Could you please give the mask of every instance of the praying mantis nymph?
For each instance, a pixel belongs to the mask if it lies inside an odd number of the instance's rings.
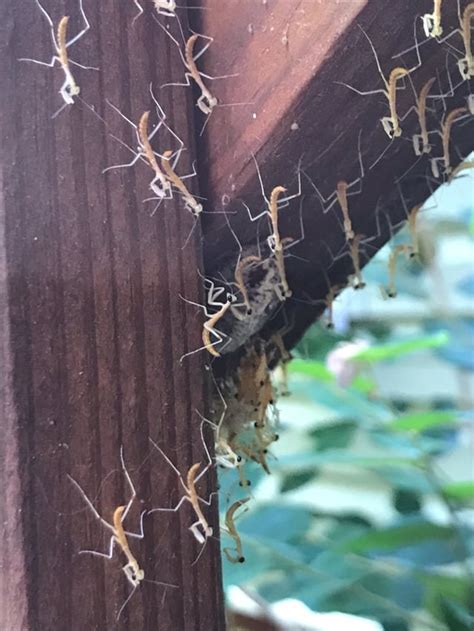
[[[225,527],[224,531],[235,541],[235,550],[228,548],[223,548],[223,551],[227,559],[232,563],[241,563],[245,562],[245,557],[243,556],[241,539],[235,525],[235,513],[248,502],[250,498],[244,498],[233,503],[228,509],[225,516]],[[245,508],[245,512],[249,509]]]
[[[441,37],[443,30],[441,23],[441,12],[442,0],[434,0],[433,13],[429,14],[428,13],[422,16],[423,26],[426,37],[432,37],[434,38]]]
[[[195,217],[198,217],[203,210],[203,206],[195,198],[189,191],[183,181],[175,172],[170,162],[173,153],[170,149],[163,153],[162,162],[162,167],[170,184],[174,185],[176,189],[180,192],[185,203],[185,207],[190,210]]]
[[[405,244],[401,244],[394,247],[390,254],[388,264],[388,270],[389,280],[386,292],[387,297],[391,298],[395,298],[397,295],[396,282],[395,284],[396,276],[396,270],[397,260],[400,254],[404,254],[408,257],[410,257],[413,250],[411,245]]]
[[[67,41],[67,31],[69,23],[69,16],[63,16],[58,23],[56,30],[50,16],[38,0],[34,1],[46,19],[50,27],[51,37],[56,55],[52,57],[50,62],[45,62],[29,58],[20,58],[19,61],[28,61],[40,65],[52,68],[58,62],[64,74],[64,81],[59,92],[65,104],[53,115],[53,118],[59,114],[66,106],[74,104],[74,97],[78,96],[80,92],[80,88],[73,75],[71,69],[71,65],[90,70],[98,70],[98,68],[83,65],[71,60],[68,53],[68,48],[84,36],[86,32],[91,28],[83,8],[83,0],[79,0],[80,13],[84,23],[84,28],[76,35]]]
[[[359,26],[362,32],[367,39],[374,55],[378,71],[383,81],[385,87],[382,89],[367,91],[361,91],[346,83],[338,81],[336,82],[363,96],[374,94],[383,94],[388,101],[390,116],[381,118],[381,122],[384,130],[390,139],[400,137],[402,133],[397,107],[397,92],[398,82],[405,77],[409,75],[421,65],[421,59],[419,55],[418,46],[416,45],[418,61],[417,65],[409,69],[401,67],[396,67],[392,69],[387,80],[382,70],[375,47],[366,32]],[[415,24],[415,37],[416,35],[416,22]]]
[[[452,171],[450,151],[451,132],[454,124],[456,122],[464,115],[468,113],[468,108],[464,106],[451,110],[445,117],[441,126],[441,134],[443,150],[443,156],[441,157],[431,159],[431,164],[432,172],[434,177],[440,177],[438,162],[442,162],[444,169],[444,173],[449,176]]]

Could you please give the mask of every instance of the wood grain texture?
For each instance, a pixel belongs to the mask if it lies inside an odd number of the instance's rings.
[[[150,445],[147,437],[153,437],[183,473],[195,462],[205,462],[196,409],[205,413],[205,373],[199,353],[179,364],[181,355],[200,346],[201,318],[179,296],[199,301],[201,252],[198,228],[183,251],[194,220],[177,200],[162,205],[155,214],[141,201],[149,195],[150,170],[143,164],[103,174],[103,168],[130,160],[130,155],[109,133],[136,147],[133,131],[106,103],[107,98],[135,122],[152,105],[148,85],[182,80],[182,67],[170,53],[170,43],[150,17],[151,8],[132,25],[136,9],[133,2],[85,0],[84,5],[92,29],[69,50],[72,59],[100,71],[74,69],[84,99],[52,119],[61,102],[58,92],[62,79],[61,71],[16,60],[24,56],[47,61],[53,53],[48,25],[33,1],[3,3],[0,9],[1,93],[0,99],[1,203],[0,241],[2,330],[2,398],[1,485],[4,490],[0,623],[1,629],[137,629],[224,629],[219,544],[211,539],[198,563],[192,565],[200,549],[188,529],[194,517],[186,505],[179,513],[155,514],[145,519],[145,540],[131,543],[148,579],[178,585],[177,590],[143,582],[116,623],[117,613],[130,590],[120,567],[126,562],[119,554],[111,561],[77,553],[85,549],[105,551],[109,538],[67,478],[68,472],[81,484],[104,518],[110,521],[114,508],[128,500],[129,492],[120,471],[119,448],[124,445],[125,459],[139,496],[126,525],[137,532],[141,509],[174,506],[182,494],[177,476]],[[194,150],[191,91],[177,89],[159,96],[170,123],[188,147],[179,167],[190,171]],[[77,1],[45,2],[54,22],[67,13],[71,35],[81,28]],[[206,498],[216,483],[210,472],[199,485]],[[217,501],[208,513],[217,533]]]
[[[413,45],[416,14],[432,11],[432,0],[389,2],[377,0],[353,0],[349,2],[320,2],[312,0],[270,0],[263,2],[228,0],[225,13],[218,10],[218,0],[206,0],[198,28],[216,39],[200,63],[210,75],[235,74],[239,76],[213,82],[212,87],[222,104],[246,103],[250,105],[217,108],[207,125],[207,143],[202,151],[202,189],[214,210],[222,210],[224,198],[229,219],[243,246],[257,243],[257,224],[251,222],[241,202],[248,204],[256,216],[264,206],[252,153],[257,159],[268,196],[273,186],[282,185],[295,192],[298,164],[326,197],[334,192],[338,180],[354,181],[360,174],[357,149],[359,131],[365,171],[361,194],[349,197],[349,208],[355,232],[375,238],[365,250],[364,263],[391,237],[392,229],[405,215],[395,180],[402,178],[401,186],[408,208],[424,200],[437,185],[430,177],[429,157],[442,155],[440,138],[434,135],[432,155],[416,159],[410,140],[419,127],[414,112],[402,122],[403,137],[390,142],[379,121],[389,113],[386,99],[381,93],[363,97],[336,82],[344,82],[364,92],[383,88],[372,50],[360,27],[370,36],[386,76],[396,65],[415,66],[416,54],[410,52],[401,60],[391,56]],[[268,334],[289,323],[291,329],[285,339],[291,347],[325,307],[321,303],[311,306],[300,301],[321,301],[328,292],[328,283],[340,284],[353,270],[348,256],[335,261],[336,255],[344,252],[344,237],[338,204],[326,215],[308,180],[303,178],[302,214],[305,238],[285,261],[293,296],[268,326]],[[236,264],[238,249],[221,214],[206,215],[204,225],[206,272],[213,277]],[[440,74],[441,88],[437,82],[433,93],[448,92],[446,65],[448,48],[432,41],[421,46],[422,65],[411,75],[417,92],[429,78]],[[462,126],[453,126],[452,159],[455,165],[474,148],[473,117]],[[280,213],[281,236],[298,238],[301,231],[298,199]],[[442,5],[445,34],[458,26],[456,1]],[[471,88],[467,80],[445,102],[448,111],[465,103]],[[399,113],[404,114],[415,102],[410,84],[398,92]],[[430,130],[440,126],[443,104],[439,99],[436,115],[428,114]],[[460,82],[455,56],[447,59],[453,82]],[[261,243],[269,232],[263,221],[259,233]],[[425,39],[419,17],[416,30],[420,42]],[[462,39],[456,35],[450,42],[462,50]]]

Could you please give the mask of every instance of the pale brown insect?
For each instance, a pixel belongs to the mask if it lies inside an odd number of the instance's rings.
[[[170,162],[173,153],[170,149],[164,152],[162,159],[162,167],[170,183],[180,192],[186,208],[195,216],[198,217],[203,210],[202,204],[197,201],[194,196],[190,193],[182,179],[176,174]]]
[[[391,252],[389,257],[388,266],[388,278],[389,276],[388,285],[386,291],[386,295],[390,298],[394,298],[397,296],[396,281],[396,272],[397,260],[400,255],[404,254],[408,257],[410,257],[412,253],[412,246],[407,244],[401,244],[394,247]]]
[[[89,554],[111,560],[114,554],[114,547],[118,546],[128,562],[121,568],[133,589],[118,612],[117,619],[119,618],[123,610],[143,580],[148,582],[169,587],[176,587],[178,586],[147,579],[144,572],[132,551],[129,544],[129,538],[144,539],[143,521],[146,511],[142,512],[140,518],[140,533],[134,533],[125,530],[123,524],[136,498],[136,491],[124,462],[123,447],[120,452],[120,459],[123,473],[131,492],[131,496],[127,504],[119,506],[113,512],[112,523],[107,522],[98,512],[93,504],[77,481],[68,474],[68,477],[77,489],[96,519],[108,530],[112,533],[110,540],[108,552],[104,553],[92,550],[81,550],[79,554]]]
[[[426,37],[431,37],[436,38],[442,36],[443,30],[441,23],[442,18],[441,15],[442,0],[434,0],[433,13],[429,14],[428,13],[422,16],[423,26]]]
[[[454,124],[461,117],[468,112],[468,108],[464,106],[451,110],[445,117],[441,126],[441,134],[443,150],[443,156],[441,157],[431,159],[431,165],[433,176],[437,178],[440,177],[438,162],[442,162],[444,169],[444,174],[449,176],[452,171],[450,151],[451,132]]]
[[[148,511],[148,515],[155,512],[177,512],[185,501],[192,505],[197,520],[189,528],[196,540],[201,544],[205,544],[208,537],[212,536],[213,531],[202,511],[200,503],[201,502],[209,506],[212,500],[207,501],[200,497],[197,491],[196,486],[199,481],[213,465],[203,438],[203,442],[208,458],[208,464],[199,472],[201,465],[200,461],[194,464],[189,468],[186,477],[186,483],[178,469],[158,445],[150,438],[150,442],[160,453],[177,474],[184,493],[182,497],[174,508],[155,508]]]
[[[414,151],[417,156],[431,152],[431,145],[429,141],[429,137],[427,125],[426,103],[429,92],[435,81],[435,78],[431,78],[425,83],[417,97],[417,103],[415,107],[415,110],[418,116],[420,128],[420,134],[414,134],[412,138],[413,142]]]
[[[52,57],[50,62],[43,62],[35,59],[27,58],[20,58],[19,61],[28,61],[40,65],[52,68],[58,62],[64,74],[64,81],[59,92],[65,104],[52,116],[54,117],[61,112],[63,108],[74,103],[74,97],[79,95],[80,89],[71,71],[71,64],[84,69],[95,70],[99,69],[80,64],[71,60],[68,54],[68,48],[80,39],[91,28],[83,8],[83,0],[79,0],[79,8],[84,24],[84,28],[76,35],[67,41],[67,32],[69,21],[69,16],[63,16],[58,23],[56,30],[51,18],[39,1],[39,0],[34,1],[43,14],[48,22],[50,28],[52,41],[56,54]]]
[[[360,27],[362,31],[369,43],[376,61],[378,71],[386,88],[369,91],[361,91],[348,84],[337,81],[340,84],[363,96],[374,94],[384,94],[388,102],[390,116],[381,118],[381,122],[384,130],[390,139],[400,137],[402,133],[397,107],[397,89],[399,81],[410,74],[421,65],[421,59],[419,55],[418,46],[416,45],[418,61],[417,65],[409,69],[401,67],[396,67],[391,70],[388,80],[382,70],[375,47],[366,32]],[[416,26],[415,28],[415,40],[416,38]]]
[[[225,516],[225,527],[223,530],[235,541],[235,551],[228,547],[222,549],[227,559],[232,563],[241,563],[246,562],[242,552],[242,545],[240,536],[235,525],[235,513],[251,499],[249,497],[244,499],[238,500],[231,505],[228,509]],[[246,507],[244,513],[249,509]]]

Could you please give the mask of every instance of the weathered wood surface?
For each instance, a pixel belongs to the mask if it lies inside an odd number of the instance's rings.
[[[389,2],[377,0],[353,0],[348,2],[228,0],[225,11],[219,11],[219,0],[206,0],[198,28],[216,38],[201,62],[209,75],[239,74],[211,85],[223,104],[247,103],[251,105],[217,108],[209,121],[202,163],[206,160],[207,173],[202,173],[203,191],[214,210],[222,209],[222,199],[225,195],[231,224],[245,247],[257,241],[257,224],[250,221],[241,201],[247,203],[256,215],[264,206],[252,153],[259,164],[268,196],[273,186],[282,185],[295,192],[298,163],[326,198],[335,191],[337,180],[344,179],[350,183],[360,176],[357,149],[359,131],[365,172],[361,194],[348,198],[354,230],[369,237],[378,235],[366,249],[365,261],[391,236],[390,226],[395,226],[405,216],[395,181],[411,170],[400,183],[408,208],[426,199],[437,184],[430,179],[429,157],[442,155],[440,138],[433,137],[433,153],[416,162],[410,138],[419,128],[414,112],[402,123],[403,136],[391,144],[379,121],[389,113],[384,95],[360,96],[335,82],[344,82],[364,92],[383,87],[370,46],[359,26],[370,36],[386,76],[402,61],[391,57],[414,44],[414,15],[432,11],[433,0]],[[344,249],[344,237],[338,204],[326,215],[309,182],[303,177],[303,217],[305,238],[286,261],[293,298],[285,302],[284,315],[273,319],[268,329],[275,330],[289,322],[292,329],[285,338],[288,345],[294,344],[325,307],[320,303],[312,307],[298,301],[321,300],[328,292],[327,274],[330,284],[341,283],[352,270],[350,257],[333,260]],[[221,214],[205,216],[204,223],[206,272],[212,276],[236,262],[237,248]],[[434,87],[433,93],[447,92],[446,57],[448,48],[432,41],[419,47],[423,65],[411,75],[417,91],[439,71],[442,87]],[[454,163],[474,149],[473,119],[462,127],[453,126],[452,159]],[[300,235],[298,199],[280,213],[283,237]],[[443,4],[443,24],[446,34],[459,25],[455,1]],[[471,87],[466,80],[446,102],[447,110],[463,105]],[[406,89],[398,92],[399,113],[404,114],[415,102],[409,83]],[[428,114],[429,129],[439,128],[443,104],[438,100],[436,115]],[[448,58],[453,83],[460,81],[455,57]],[[416,65],[415,52],[403,56],[404,66]],[[451,42],[462,51],[462,40],[457,34]],[[417,32],[420,43],[425,38],[419,18]],[[387,153],[372,169],[372,165],[388,146]],[[260,225],[260,240],[269,233]],[[376,224],[376,207],[382,220]]]
[[[102,174],[104,167],[130,160],[130,154],[108,135],[109,130],[136,147],[131,128],[104,102],[107,98],[135,121],[152,105],[147,88],[182,79],[182,64],[169,50],[173,46],[147,14],[131,24],[137,9],[132,2],[109,0],[83,2],[92,28],[70,51],[71,58],[101,71],[75,70],[83,99],[104,118],[109,128],[80,102],[51,118],[62,102],[58,94],[62,72],[16,60],[22,56],[48,61],[53,53],[48,25],[33,2],[3,2],[0,11],[1,92],[0,101],[1,200],[0,241],[2,330],[2,434],[1,449],[2,524],[0,628],[7,630],[161,629],[168,630],[223,629],[219,544],[211,539],[198,563],[192,565],[200,549],[188,529],[194,518],[187,505],[177,514],[156,514],[145,519],[145,540],[131,543],[148,579],[178,585],[177,590],[143,582],[116,623],[117,612],[131,589],[120,567],[126,562],[120,553],[111,561],[77,553],[84,548],[105,551],[110,535],[95,519],[67,478],[68,473],[78,480],[107,521],[115,508],[130,497],[120,470],[119,448],[124,445],[125,459],[138,491],[137,503],[126,525],[137,532],[141,509],[174,506],[183,493],[176,475],[149,445],[148,436],[153,437],[183,472],[204,457],[196,409],[205,413],[203,355],[195,355],[180,365],[179,356],[200,346],[200,321],[179,296],[200,301],[200,241],[198,228],[185,251],[181,250],[194,221],[178,200],[165,204],[153,216],[141,200],[149,196],[150,171],[145,165]],[[190,149],[180,164],[190,171],[194,147],[191,91],[181,88],[159,96],[170,123]],[[71,15],[70,34],[79,30],[78,2],[45,2],[55,23],[63,14]],[[205,498],[216,484],[211,471],[199,488]],[[208,515],[218,533],[216,502]]]

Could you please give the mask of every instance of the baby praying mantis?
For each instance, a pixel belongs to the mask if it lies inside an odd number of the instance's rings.
[[[349,213],[349,209],[348,196],[360,193],[362,190],[362,183],[364,176],[364,168],[362,160],[361,143],[361,130],[358,137],[358,154],[360,169],[360,176],[353,181],[349,183],[344,179],[337,182],[336,189],[328,198],[324,198],[312,180],[305,174],[306,177],[317,194],[322,204],[329,204],[323,208],[323,212],[327,213],[337,201],[341,209],[343,217],[343,227],[347,242],[354,238],[354,233],[351,219]],[[350,192],[348,190],[359,183],[358,189]]]
[[[197,59],[199,55],[194,56],[194,48],[199,36],[198,34],[194,34],[186,41],[185,52],[185,64],[189,72],[187,76],[193,79],[201,91],[201,96],[198,98],[197,103],[198,108],[206,115],[210,115],[218,102],[217,98],[213,95],[204,83],[203,77],[210,78],[199,71],[197,67],[195,59]],[[199,54],[200,56],[204,52],[213,40],[205,36],[201,36],[208,40],[208,45],[203,48]]]
[[[284,260],[283,246],[279,231],[278,220],[278,200],[280,195],[286,192],[286,188],[282,186],[276,186],[272,191],[270,195],[269,208],[270,219],[273,231],[268,240],[268,244],[275,257],[275,259],[281,281],[283,295],[285,298],[290,297],[292,293],[289,287],[286,275],[286,270]]]
[[[423,208],[423,203],[415,205],[409,210],[399,183],[397,181],[397,186],[406,218],[394,228],[397,228],[406,221],[411,240],[410,251],[406,254],[411,258],[419,256],[419,246],[418,223],[418,218],[419,214]],[[392,227],[390,227],[391,231]]]
[[[433,85],[436,79],[433,77],[426,82],[416,97],[416,103],[414,109],[418,117],[420,128],[420,133],[412,135],[412,139],[415,155],[420,156],[431,152],[431,145],[429,141],[429,133],[427,127],[426,103],[429,92]]]
[[[334,329],[334,303],[339,294],[347,285],[341,284],[331,285],[326,296],[323,301],[326,307],[327,317],[326,327],[329,329]]]
[[[363,279],[361,270],[360,259],[360,244],[363,240],[365,236],[358,234],[348,243],[349,247],[349,253],[353,263],[354,273],[352,277],[353,285],[354,289],[360,289],[365,288],[366,284]]]
[[[203,207],[189,191],[183,181],[186,178],[196,174],[194,172],[189,176],[180,177],[176,174],[170,161],[173,156],[173,153],[170,149],[164,152],[161,163],[163,170],[170,184],[174,186],[180,193],[185,203],[185,207],[197,218],[203,210]]]
[[[214,109],[218,104],[218,99],[211,92],[204,82],[204,79],[212,80],[216,80],[233,77],[238,75],[210,76],[199,71],[196,62],[207,50],[214,40],[211,37],[196,33],[192,34],[185,43],[184,56],[180,44],[176,38],[155,18],[155,20],[163,31],[168,35],[178,48],[181,59],[186,69],[184,83],[167,83],[160,87],[175,86],[189,87],[192,79],[201,92],[196,104],[203,114],[210,116]],[[201,50],[195,54],[194,50],[199,37],[207,41],[207,42]],[[183,39],[185,39],[179,20],[178,23]]]
[[[344,180],[337,183],[336,191],[338,200],[342,211],[343,217],[343,226],[345,235],[347,241],[353,240],[355,235],[352,227],[352,223],[349,214],[347,195],[348,183]]]
[[[471,39],[471,22],[474,17],[474,2],[471,2],[465,9],[462,18],[460,15],[460,30],[464,44],[465,56],[458,61],[458,68],[463,80],[468,80],[474,76],[474,58]],[[460,5],[458,1],[458,9]]]
[[[260,255],[253,255],[243,256],[243,247],[232,226],[226,213],[224,213],[227,225],[231,233],[239,248],[239,253],[234,272],[234,283],[242,296],[243,304],[245,307],[245,314],[242,316],[241,312],[237,306],[232,307],[232,312],[237,319],[242,319],[253,314],[253,310],[250,301],[249,292],[245,280],[244,275],[253,264],[261,263],[262,260]]]
[[[220,357],[220,354],[215,347],[223,342],[228,336],[216,328],[217,323],[222,319],[230,307],[235,304],[237,299],[233,294],[228,292],[226,301],[223,303],[208,298],[208,305],[213,306],[219,306],[218,311],[213,314],[210,314],[206,306],[187,299],[181,296],[182,299],[189,304],[199,307],[203,310],[207,319],[203,325],[202,336],[203,346],[185,354],[180,359],[180,363],[188,356],[192,355],[202,350],[206,350],[215,357]],[[219,288],[216,292],[224,291],[224,288]],[[211,342],[211,334],[216,340]]]
[[[381,122],[384,130],[390,139],[400,137],[402,133],[397,108],[397,96],[398,82],[409,75],[421,65],[421,60],[417,46],[417,50],[418,64],[410,69],[399,67],[394,68],[390,73],[388,80],[383,72],[374,46],[371,40],[365,31],[359,26],[362,32],[367,39],[374,55],[378,71],[386,88],[369,91],[361,91],[346,83],[337,81],[336,83],[342,85],[363,96],[382,93],[386,98],[389,106],[390,116],[381,118]],[[416,38],[416,27],[415,29],[415,40]]]
[[[334,304],[340,293],[342,291],[348,287],[347,283],[341,283],[331,284],[330,280],[326,273],[325,269],[321,269],[321,273],[325,277],[327,288],[327,292],[324,298],[315,299],[308,296],[308,300],[298,299],[299,302],[310,305],[323,305],[325,308],[325,325],[327,329],[334,329]],[[329,253],[333,256],[329,247],[327,246]],[[347,256],[347,252],[343,255]]]
[[[35,59],[27,58],[20,58],[19,61],[27,61],[51,68],[58,62],[64,74],[65,78],[59,92],[65,104],[55,113],[53,117],[57,116],[66,106],[74,104],[74,97],[79,95],[80,89],[71,71],[70,65],[74,65],[83,69],[98,70],[97,68],[86,66],[73,61],[69,58],[68,51],[69,47],[83,37],[90,28],[90,26],[83,8],[83,0],[79,0],[80,13],[85,25],[83,29],[71,39],[67,41],[67,31],[69,20],[69,16],[63,16],[58,23],[56,31],[52,20],[50,16],[38,0],[34,0],[36,4],[46,18],[50,27],[52,41],[56,54],[52,57],[50,62],[43,62]]]
[[[233,503],[228,509],[225,516],[225,528],[222,530],[229,535],[235,542],[235,550],[228,547],[222,549],[227,559],[232,563],[241,563],[245,562],[245,557],[243,556],[241,539],[235,525],[235,513],[251,499],[249,498],[244,498]],[[242,511],[239,516],[248,511],[247,507]]]
[[[440,177],[438,162],[442,162],[444,169],[444,174],[449,176],[452,171],[450,149],[451,132],[453,124],[466,114],[468,113],[468,108],[464,106],[452,110],[445,116],[441,126],[441,130],[440,134],[442,139],[443,151],[443,156],[441,157],[431,159],[431,166],[433,175],[436,179]]]
[[[210,316],[208,320],[204,322],[202,334],[202,338],[204,346],[210,354],[216,357],[220,357],[220,353],[214,348],[214,344],[222,342],[223,338],[215,328],[215,326],[219,320],[223,317],[235,300],[233,295],[229,294],[228,299],[216,313]],[[211,332],[217,338],[217,342],[212,343],[210,338]]]
[[[279,197],[288,190],[282,186],[277,186],[272,189],[269,199],[267,198],[264,187],[263,182],[256,158],[252,155],[256,166],[257,174],[259,179],[262,195],[267,205],[266,209],[256,216],[252,215],[249,208],[245,204],[249,217],[252,222],[257,221],[265,216],[269,218],[272,230],[271,234],[267,237],[267,243],[270,250],[274,256],[280,278],[281,290],[281,297],[282,301],[290,297],[292,293],[287,280],[284,259],[284,239],[281,239],[279,228],[279,212],[280,208],[279,204],[286,204],[291,200],[301,195],[301,172],[298,167],[298,190],[295,194],[281,198]]]
[[[171,190],[171,184],[167,179],[163,172],[160,168],[150,142],[148,131],[148,125],[150,112],[145,110],[140,119],[138,125],[138,135],[140,140],[140,144],[143,148],[143,153],[147,160],[155,175],[149,185],[151,190],[160,198],[165,198],[170,199],[172,195]],[[168,152],[168,160],[171,156],[172,152]]]
[[[200,412],[196,410],[203,423],[210,425],[214,433],[215,458],[216,464],[225,468],[238,468],[242,462],[242,458],[234,452],[228,441],[228,432],[224,431],[224,423],[228,409],[228,405],[216,380],[212,373],[212,379],[222,405],[222,412],[218,422],[216,423],[204,417]]]
[[[397,291],[395,282],[396,278],[396,270],[397,260],[400,254],[405,254],[407,258],[411,257],[413,250],[411,245],[405,244],[401,244],[394,247],[391,252],[389,257],[388,266],[388,284],[387,288],[385,292],[388,298],[395,298],[397,295]]]
[[[428,13],[422,16],[423,27],[426,37],[430,37],[437,38],[442,36],[443,30],[441,23],[441,14],[442,0],[434,0],[433,13],[429,14]]]
[[[154,102],[159,119],[153,130],[149,133],[149,123],[150,111],[145,111],[141,116],[137,126],[129,119],[114,105],[108,101],[109,105],[131,126],[134,128],[138,145],[137,150],[133,149],[117,137],[112,136],[129,150],[134,156],[132,160],[128,163],[109,166],[103,170],[103,173],[116,169],[132,167],[139,161],[146,163],[152,170],[155,175],[149,184],[149,187],[159,201],[172,198],[172,192],[171,183],[159,165],[157,158],[163,159],[163,155],[153,150],[151,142],[160,129],[166,130],[177,142],[179,147],[176,152],[167,155],[168,164],[173,156],[175,159],[170,168],[174,171],[177,162],[184,148],[184,144],[174,131],[166,124],[166,115],[153,94],[152,87],[150,84],[150,93]]]
[[[148,511],[148,515],[157,512],[177,512],[186,501],[191,505],[197,519],[189,528],[196,540],[200,544],[205,544],[208,538],[212,536],[213,531],[202,511],[200,501],[210,507],[212,498],[207,501],[201,498],[198,494],[196,486],[199,481],[207,472],[212,466],[212,461],[203,437],[202,437],[208,460],[208,464],[199,472],[201,465],[200,461],[194,464],[189,468],[186,477],[186,483],[178,469],[158,445],[150,437],[150,441],[176,473],[178,475],[179,481],[185,493],[174,508],[155,508]],[[201,427],[201,437],[202,435],[202,425]]]
[[[208,319],[203,325],[202,338],[204,346],[197,350],[207,349],[209,353],[216,357],[220,357],[220,353],[214,348],[217,344],[221,343],[226,336],[214,327],[217,323],[226,313],[233,306],[237,307],[242,306],[242,303],[237,303],[237,298],[232,292],[227,292],[226,297],[226,302],[222,302],[220,296],[226,292],[225,286],[216,287],[213,281],[208,278],[204,278],[204,283],[207,289],[207,298],[206,302],[209,307],[218,307],[218,311],[213,314],[208,313],[207,308],[202,305],[186,300],[186,302],[200,307],[204,310],[205,314]],[[211,334],[216,338],[216,342],[211,342]],[[198,351],[191,351],[193,353]]]
[[[110,540],[108,554],[92,550],[81,550],[79,554],[88,554],[112,560],[115,547],[118,546],[128,562],[121,568],[133,589],[120,609],[117,616],[117,620],[127,604],[143,580],[149,582],[167,587],[178,587],[166,583],[145,579],[145,573],[130,548],[128,538],[144,539],[143,521],[146,511],[142,512],[140,518],[140,533],[135,533],[125,530],[123,524],[136,498],[136,491],[124,462],[123,449],[121,447],[120,454],[121,467],[131,493],[131,497],[126,505],[118,506],[114,511],[111,523],[107,522],[98,512],[93,504],[77,481],[68,474],[68,477],[79,492],[96,519],[108,530],[112,533]]]
[[[407,223],[408,221],[408,227],[411,237],[411,241],[410,252],[406,253],[412,258],[419,255],[419,249],[418,220],[418,215],[424,204],[420,204],[413,207],[408,214]]]

